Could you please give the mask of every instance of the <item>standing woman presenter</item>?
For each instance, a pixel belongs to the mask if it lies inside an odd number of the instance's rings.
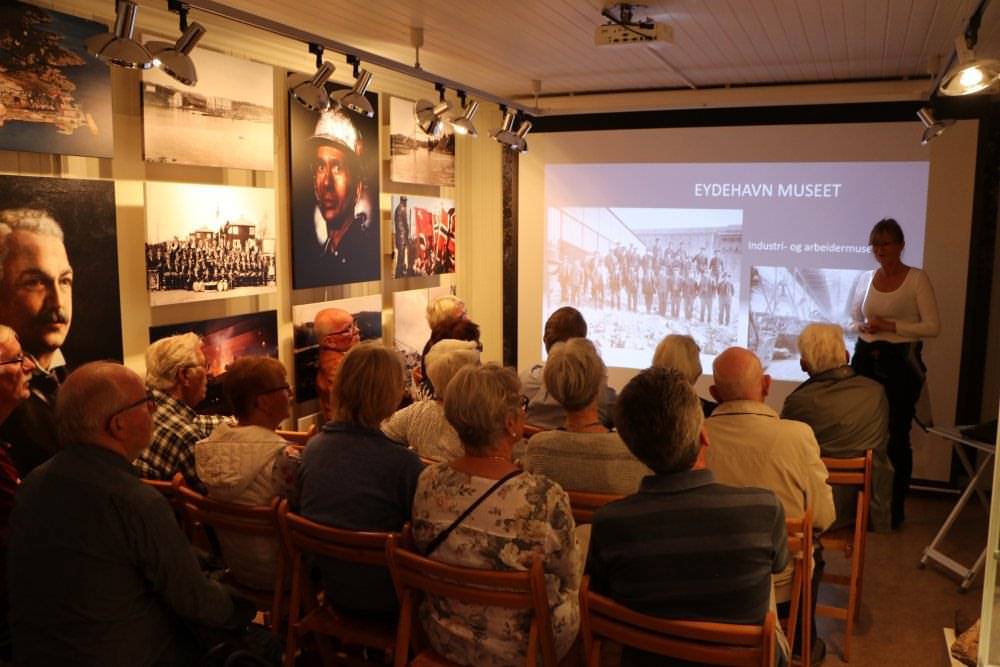
[[[912,453],[909,436],[917,400],[921,392],[926,372],[921,356],[922,339],[936,337],[940,330],[938,311],[932,283],[924,271],[904,264],[901,259],[905,244],[903,231],[895,219],[885,218],[874,224],[869,237],[870,248],[879,265],[856,299],[853,316],[859,335],[851,365],[858,374],[874,379],[884,386],[889,405],[889,430],[888,455],[895,469],[891,509],[892,527],[898,527],[904,519],[904,502],[912,472]]]

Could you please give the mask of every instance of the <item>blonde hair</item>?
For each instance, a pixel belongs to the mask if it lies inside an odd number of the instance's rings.
[[[429,303],[426,309],[426,316],[429,327],[433,329],[447,319],[455,317],[455,311],[465,306],[464,301],[453,295],[443,295],[435,299]]]
[[[457,433],[466,451],[473,454],[479,454],[489,451],[502,437],[506,427],[505,420],[520,409],[520,382],[513,370],[491,363],[481,366],[466,366],[458,371],[445,390],[444,405],[445,416]]]
[[[373,429],[378,429],[382,421],[394,412],[402,397],[404,385],[404,365],[400,354],[376,341],[368,341],[353,347],[345,356],[338,369],[331,392],[336,406],[334,419],[358,424]]]
[[[170,392],[177,384],[177,372],[184,367],[200,366],[198,355],[202,346],[202,341],[199,335],[193,332],[189,332],[161,339],[151,344],[146,352],[146,385],[150,388]]]
[[[805,327],[799,336],[797,342],[804,370],[812,376],[846,364],[846,349],[842,327],[827,323],[811,323]]]
[[[657,346],[654,353],[651,366],[659,368],[672,369],[679,371],[690,384],[694,384],[702,374],[703,370],[700,360],[700,348],[690,335],[670,334],[663,338]]]
[[[444,339],[434,344],[425,356],[425,363],[427,375],[434,389],[435,397],[439,398],[443,397],[445,389],[456,373],[463,367],[467,365],[478,365],[480,361],[480,351],[476,342],[451,339]]]
[[[544,366],[543,376],[545,387],[558,402],[569,412],[576,412],[588,407],[598,394],[605,380],[606,367],[592,342],[585,338],[572,338],[567,341],[554,344]]]

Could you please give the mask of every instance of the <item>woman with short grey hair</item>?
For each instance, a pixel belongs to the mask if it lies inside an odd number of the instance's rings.
[[[654,353],[651,366],[657,368],[673,369],[681,373],[690,385],[694,385],[703,373],[703,369],[700,359],[700,348],[691,335],[671,334],[663,338],[657,346]],[[699,397],[705,419],[709,417],[718,403]]]
[[[638,489],[641,479],[652,472],[632,455],[618,434],[604,426],[598,417],[598,399],[606,381],[606,368],[592,342],[584,338],[573,338],[552,347],[544,368],[544,383],[549,392],[566,410],[566,418],[562,429],[540,432],[529,440],[524,460],[525,470],[547,476],[557,482],[565,489],[622,495],[633,493]]]
[[[582,569],[568,496],[558,484],[544,476],[522,471],[511,462],[512,448],[522,437],[524,417],[520,383],[514,371],[490,364],[484,366],[466,365],[459,370],[445,389],[444,412],[463,444],[464,456],[426,468],[420,477],[413,503],[413,534],[417,547],[430,558],[453,565],[499,571],[524,571],[530,566],[532,553],[542,555],[557,653],[565,657],[577,634],[579,623],[578,592]],[[446,659],[462,664],[489,667],[524,663],[528,647],[529,612],[519,610],[460,603],[428,595],[421,616],[431,646]]]

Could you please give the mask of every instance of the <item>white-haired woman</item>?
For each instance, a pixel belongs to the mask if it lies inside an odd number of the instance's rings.
[[[449,461],[464,455],[464,450],[457,434],[445,417],[443,405],[444,390],[455,374],[465,365],[478,365],[480,361],[480,352],[476,342],[451,339],[446,339],[438,342],[431,347],[424,359],[428,376],[434,389],[434,397],[416,402],[396,412],[382,424],[381,429],[386,436],[409,446],[423,458],[441,461]]]
[[[564,657],[576,637],[579,624],[578,592],[581,576],[581,564],[568,497],[558,484],[543,476],[521,471],[511,461],[512,446],[522,438],[524,418],[519,382],[514,371],[491,364],[462,367],[445,390],[444,412],[461,439],[466,454],[450,462],[430,466],[421,474],[413,503],[413,533],[418,547],[432,559],[460,566],[501,571],[527,570],[536,554],[542,555],[557,654]],[[528,612],[469,604],[429,595],[420,615],[430,643],[442,656],[459,664],[487,667],[523,664],[528,646]],[[475,502],[480,503],[459,522],[461,515]]]
[[[574,338],[552,346],[543,373],[545,387],[566,411],[566,418],[562,429],[541,432],[529,440],[524,462],[525,471],[546,475],[566,489],[613,494],[630,494],[637,490],[642,479],[653,472],[633,456],[617,433],[604,426],[598,415],[598,401],[606,381],[606,368],[592,342],[584,338]]]
[[[700,348],[690,335],[670,334],[663,338],[657,346],[654,353],[651,366],[653,367],[678,370],[683,376],[693,387],[703,372],[700,360]],[[705,419],[709,417],[718,404],[712,401],[699,397]]]

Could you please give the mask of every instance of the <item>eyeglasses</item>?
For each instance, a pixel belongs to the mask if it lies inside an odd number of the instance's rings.
[[[6,361],[0,362],[0,366],[17,364],[22,367],[27,359],[24,354],[19,354],[13,358]]]
[[[329,333],[328,335],[333,336],[339,336],[348,334],[352,335],[360,331],[359,327],[354,323],[352,321],[351,325],[340,330]]]
[[[142,405],[146,405],[150,412],[154,411],[156,407],[155,400],[152,391],[147,391],[144,397],[121,408],[109,415],[105,427],[106,430],[110,430],[111,420],[117,416],[122,414]]]
[[[520,399],[520,407],[523,412],[526,412],[529,404],[531,400],[526,396],[521,394]]]

